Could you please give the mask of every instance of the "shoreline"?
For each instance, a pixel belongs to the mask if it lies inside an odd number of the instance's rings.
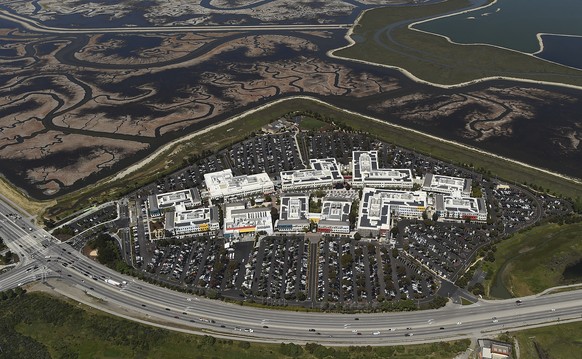
[[[160,156],[172,146],[185,142],[210,131],[227,125],[259,111],[289,100],[308,100],[331,108],[337,111],[367,119],[368,120],[402,130],[407,131],[444,143],[473,151],[480,154],[488,156],[531,169],[577,184],[582,185],[582,179],[570,176],[531,165],[521,161],[516,160],[477,148],[476,147],[449,140],[400,125],[384,121],[374,117],[362,114],[358,112],[341,108],[314,97],[302,95],[298,95],[273,101],[263,105],[244,112],[219,123],[210,126],[181,138],[168,143],[161,147],[150,155],[134,165],[119,172],[112,178],[107,179],[105,183],[121,179],[126,176],[135,172]]]
[[[430,22],[434,20],[465,14],[466,14],[492,6],[497,4],[498,0],[493,0],[490,4],[486,4],[472,9],[463,10],[455,13],[440,15],[429,19],[421,20],[410,23],[407,27],[409,30],[436,36],[446,39],[451,44],[461,46],[487,46],[513,52],[532,57],[539,60],[574,70],[582,71],[582,69],[570,66],[549,60],[536,56],[536,54],[543,52],[544,46],[542,36],[549,35],[567,37],[578,37],[582,38],[582,35],[575,35],[559,34],[539,32],[535,35],[538,42],[539,48],[538,50],[530,53],[498,45],[477,42],[471,43],[461,43],[454,41],[449,37],[438,33],[420,29],[413,27],[416,25]],[[582,88],[582,86],[578,86],[578,88]],[[563,84],[563,85],[567,86],[569,85]]]
[[[334,53],[356,45],[356,41],[352,39],[353,30],[359,23],[364,14],[373,9],[367,9],[362,12],[354,22],[354,26],[349,29],[344,37],[348,43],[347,45],[327,51],[326,55],[331,58],[339,60],[350,61],[363,64],[397,70],[414,82],[444,89],[454,89],[493,80],[505,80],[533,84],[553,86],[568,88],[578,90],[582,90],[582,86],[546,81],[504,76],[496,76],[484,77],[449,85],[433,82],[419,78],[406,69],[398,66],[377,63],[359,59],[339,56]],[[494,0],[492,3],[473,9],[462,10],[454,13],[439,16],[411,23],[406,27],[410,30],[437,36],[444,38],[451,44],[463,46],[490,46],[519,53],[533,57],[538,60],[554,64],[579,71],[580,71],[582,76],[582,70],[564,65],[540,58],[531,54],[516,51],[493,45],[483,44],[459,44],[451,41],[447,36],[429,32],[410,27],[418,23],[427,22],[436,19],[446,17],[477,10],[495,4],[498,0]]]

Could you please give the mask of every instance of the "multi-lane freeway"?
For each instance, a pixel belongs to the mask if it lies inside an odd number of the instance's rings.
[[[120,274],[85,257],[68,244],[60,243],[45,231],[34,226],[27,217],[0,200],[0,235],[11,249],[20,256],[21,261],[16,267],[0,276],[0,290],[22,286],[48,278],[60,288],[60,292],[78,301],[110,310],[115,307],[118,314],[147,320],[158,325],[163,322],[166,327],[201,329],[206,333],[239,338],[244,336],[246,340],[271,341],[317,342],[336,345],[385,345],[391,343],[414,343],[480,336],[532,325],[556,323],[567,320],[580,320],[582,316],[582,290],[521,298],[522,303],[518,305],[515,300],[484,301],[468,306],[450,306],[437,310],[397,313],[359,314],[343,314],[311,313],[263,309],[226,303],[188,295],[146,283]],[[62,290],[63,286],[71,290]]]

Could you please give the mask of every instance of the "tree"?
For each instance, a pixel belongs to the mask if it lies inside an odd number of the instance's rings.
[[[297,357],[303,354],[303,350],[300,346],[293,343],[285,344],[286,343],[281,343],[279,350],[280,353],[286,356],[295,357]]]
[[[354,239],[357,241],[361,240],[362,237],[360,233],[358,232],[357,231],[354,235]]]
[[[342,255],[341,260],[341,264],[344,269],[349,267],[352,265],[353,261],[352,255],[349,253],[345,253],[347,254]]]
[[[202,341],[203,345],[212,346],[215,344],[216,340],[213,336],[205,335],[204,335],[202,339]]]

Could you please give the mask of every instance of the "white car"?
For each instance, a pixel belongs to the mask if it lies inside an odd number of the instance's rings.
[[[379,331],[377,331],[372,334],[374,335],[380,335],[381,332]]]
[[[460,322],[455,323],[458,325],[461,325],[463,323],[459,321]]]
[[[352,330],[352,333],[357,333],[358,331],[359,330],[356,329]]]
[[[497,317],[493,317],[492,320],[493,323],[498,323],[498,321]]]

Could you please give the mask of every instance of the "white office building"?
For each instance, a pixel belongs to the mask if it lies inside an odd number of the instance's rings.
[[[422,189],[425,191],[445,194],[457,197],[469,197],[471,194],[471,190],[472,180],[465,178],[446,176],[427,173],[424,179]]]
[[[454,197],[441,194],[437,194],[435,198],[435,209],[441,220],[465,221],[468,220],[476,222],[487,222],[487,210],[485,202],[482,198],[462,197]]]
[[[226,170],[204,174],[205,183],[211,199],[222,198],[228,199],[231,198],[240,198],[258,194],[266,194],[274,192],[274,185],[269,176],[265,173],[250,175],[233,176],[231,168]]]
[[[283,191],[289,191],[309,189],[324,187],[330,187],[336,184],[345,182],[338,164],[334,158],[329,158],[325,159],[310,159],[310,169],[306,169],[287,171],[281,172],[281,187]]]
[[[413,186],[413,179],[411,169],[387,169],[379,167],[378,156],[378,151],[352,151],[352,186],[359,188],[365,187],[384,188],[392,188],[411,189]]]
[[[271,207],[245,208],[244,203],[233,203],[224,205],[224,225],[223,232],[225,237],[238,237],[244,235],[253,234],[259,232],[264,232],[268,235],[273,234],[273,226],[271,212]]]
[[[418,219],[422,218],[422,213],[426,210],[427,202],[426,192],[420,191],[403,191],[369,188],[364,188],[362,194],[360,205],[357,229],[363,235],[367,235],[368,233],[384,235],[391,227],[391,220],[394,218],[399,218]]]
[[[324,198],[322,204],[322,210],[319,222],[318,223],[318,232],[323,233],[346,234],[350,234],[350,227],[349,216],[351,209],[352,202],[348,199],[344,198]]]
[[[291,232],[302,231],[309,227],[310,223],[309,216],[309,196],[302,193],[295,194],[283,194],[280,198],[280,202],[279,219],[276,221],[275,226],[277,231],[286,232]]]
[[[193,209],[187,209],[184,204],[179,204],[175,207],[175,211],[166,213],[165,230],[173,233],[177,236],[196,235],[202,235],[211,232],[215,232],[220,229],[218,208],[215,206]]]

